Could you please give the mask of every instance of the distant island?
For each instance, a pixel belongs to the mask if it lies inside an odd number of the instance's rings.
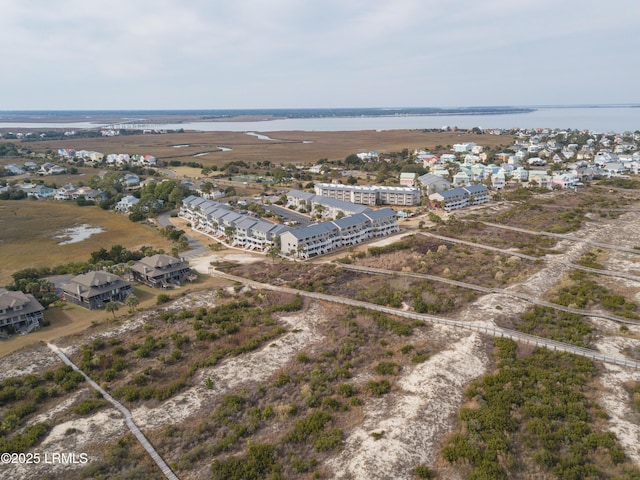
[[[0,121],[41,122],[69,122],[81,120],[90,121],[109,119],[133,120],[137,121],[149,119],[175,122],[204,120],[202,121],[221,120],[227,121],[235,118],[270,119],[319,118],[348,117],[416,116],[465,115],[493,115],[530,113],[537,109],[530,107],[505,107],[486,106],[482,107],[467,107],[445,108],[423,107],[373,108],[302,108],[280,109],[213,109],[191,110],[187,109],[173,110],[60,110],[0,111]]]

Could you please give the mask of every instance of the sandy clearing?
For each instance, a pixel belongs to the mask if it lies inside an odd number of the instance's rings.
[[[198,272],[202,274],[208,274],[212,262],[228,261],[243,264],[249,264],[264,261],[265,256],[254,253],[226,253],[224,254],[214,254],[202,257],[193,258],[189,261],[191,268],[194,268]]]
[[[638,381],[638,372],[623,368],[615,365],[605,364],[605,372],[599,377],[604,388],[599,397],[599,402],[609,415],[608,425],[611,432],[615,433],[626,454],[636,465],[640,466],[640,432],[639,415],[632,405],[630,393],[624,387],[625,383]]]
[[[75,392],[67,398],[62,402],[51,409],[38,415],[30,420],[32,424],[44,422],[48,422],[54,418],[57,414],[66,412],[78,399],[80,397],[87,394],[90,390],[88,387],[87,388],[83,388]]]
[[[42,460],[45,454],[60,453],[70,454],[74,453],[78,459],[81,453],[87,453],[89,465],[92,461],[96,461],[100,458],[95,449],[95,445],[108,443],[121,435],[127,430],[123,416],[113,408],[106,408],[90,416],[70,420],[54,426],[40,445],[32,451],[40,454]],[[42,461],[38,464],[12,464],[2,472],[2,478],[27,480],[34,479],[46,478],[50,475],[66,470],[74,470],[87,465],[79,462],[75,464],[49,463]],[[71,429],[76,429],[75,433],[66,434]]]
[[[4,357],[0,357],[0,381],[12,377],[20,377],[28,374],[39,373],[48,368],[56,365],[60,363],[60,359],[45,346],[39,345],[33,345],[13,353]]]
[[[452,419],[462,403],[464,385],[485,372],[490,362],[485,352],[484,339],[479,334],[473,333],[452,344],[450,348],[438,353],[403,377],[397,383],[399,390],[367,404],[362,425],[355,428],[347,436],[344,448],[340,455],[328,462],[328,466],[333,469],[334,478],[401,479],[413,479],[412,467],[419,463],[433,464],[443,435],[453,429]],[[383,437],[376,441],[372,434],[384,432]],[[443,331],[448,327],[437,327]]]

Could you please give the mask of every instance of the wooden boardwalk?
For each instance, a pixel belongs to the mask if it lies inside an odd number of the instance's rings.
[[[149,454],[167,479],[172,480],[180,480],[170,468],[158,453],[139,428],[134,422],[130,411],[115,399],[98,384],[80,369],[55,345],[51,343],[46,344],[63,362],[82,375],[88,383],[118,410],[124,415],[126,424],[129,429]]]

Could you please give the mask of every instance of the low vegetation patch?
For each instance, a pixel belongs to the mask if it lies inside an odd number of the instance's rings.
[[[442,454],[444,460],[468,471],[468,478],[497,480],[517,477],[532,469],[560,478],[582,479],[587,478],[638,478],[640,471],[626,458],[615,437],[602,423],[605,413],[589,396],[597,371],[589,359],[537,349],[531,355],[519,356],[517,344],[508,339],[495,339],[498,371],[472,383],[465,393],[469,404],[460,410],[459,417],[461,428],[446,441]]]

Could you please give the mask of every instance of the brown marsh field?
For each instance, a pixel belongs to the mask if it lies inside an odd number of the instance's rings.
[[[308,132],[296,131],[267,133],[272,140],[265,140],[240,132],[187,132],[179,134],[155,134],[77,139],[68,139],[57,141],[35,141],[22,144],[37,153],[66,148],[93,150],[106,153],[150,154],[163,161],[175,160],[185,162],[197,161],[205,166],[222,165],[231,161],[255,162],[268,160],[274,163],[314,163],[321,159],[340,160],[353,153],[373,151],[383,152],[398,152],[404,149],[424,148],[436,151],[438,146],[443,147],[466,141],[473,141],[488,148],[494,148],[501,145],[508,146],[513,141],[511,136],[479,135],[466,132],[446,132],[414,130],[388,130],[383,131],[327,132]],[[219,147],[231,148],[223,152]]]
[[[0,257],[2,261],[0,272],[0,286],[11,282],[11,273],[24,268],[44,266],[53,266],[72,261],[87,261],[91,253],[103,247],[108,249],[117,243],[129,249],[136,249],[142,246],[150,246],[170,251],[171,243],[159,235],[152,226],[139,223],[133,223],[125,216],[105,211],[96,207],[79,207],[74,203],[47,201],[25,200],[21,201],[0,201]],[[58,245],[64,239],[54,238],[65,229],[83,224],[102,228],[103,232],[95,234],[80,242],[63,245]]]

